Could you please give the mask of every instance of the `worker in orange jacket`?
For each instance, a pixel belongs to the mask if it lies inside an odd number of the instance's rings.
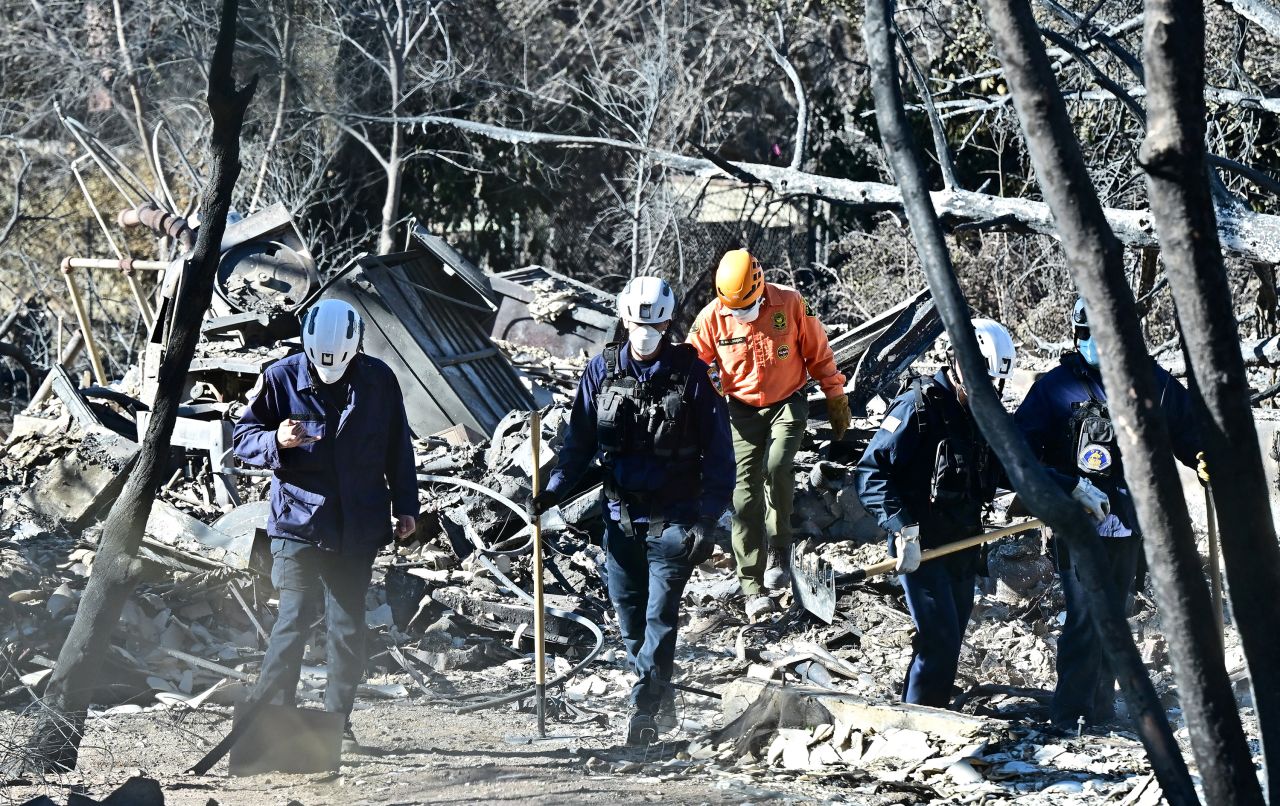
[[[844,376],[838,369],[823,326],[796,289],[766,282],[759,262],[747,250],[731,250],[725,254],[717,269],[715,283],[717,297],[700,312],[688,336],[703,362],[717,366],[722,392],[727,396],[736,462],[736,483],[733,499],[732,542],[749,618],[755,619],[777,607],[765,591],[785,588],[790,582],[791,519],[794,491],[793,462],[808,420],[805,388],[810,377],[818,383],[827,399],[828,414],[836,441],[844,436],[851,418]]]

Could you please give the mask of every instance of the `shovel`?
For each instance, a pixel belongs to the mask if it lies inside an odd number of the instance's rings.
[[[791,564],[793,590],[796,600],[809,612],[827,624],[832,624],[836,608],[835,572],[833,568],[815,554],[805,554],[802,559],[796,544],[791,545]]]
[[[923,551],[921,555],[921,563],[959,552],[967,549],[1043,526],[1041,519],[1032,519],[1021,523],[983,533],[931,549]],[[893,572],[897,561],[893,557],[884,561],[855,570],[852,574],[841,578],[842,582],[860,583],[870,578]]]

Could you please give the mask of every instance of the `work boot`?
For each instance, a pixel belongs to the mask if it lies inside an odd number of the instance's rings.
[[[767,553],[767,565],[763,577],[763,584],[766,589],[773,590],[783,590],[789,588],[791,583],[790,553],[788,547],[782,547],[770,546]]]
[[[755,622],[759,620],[769,613],[776,612],[779,608],[772,598],[765,594],[758,594],[748,598],[745,604],[744,609],[747,616],[751,622]]]
[[[352,754],[360,752],[362,748],[355,736],[352,728],[350,722],[347,722],[342,735],[341,750],[342,754]]]
[[[675,730],[679,722],[675,704],[675,698],[673,690],[668,686],[661,697],[658,711],[654,718],[657,729],[664,734]]]
[[[658,741],[658,729],[654,718],[650,713],[636,712],[630,717],[626,739],[627,745],[648,745]]]

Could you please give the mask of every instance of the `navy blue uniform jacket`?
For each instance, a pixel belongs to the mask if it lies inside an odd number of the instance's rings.
[[[974,446],[985,446],[985,441],[968,411],[956,400],[954,388],[943,370],[933,376],[943,393],[936,394],[932,406],[945,406],[948,418],[956,427],[957,433],[950,433],[939,415],[927,416],[923,424],[917,409],[917,396],[914,386],[894,400],[880,426],[870,441],[855,470],[855,485],[860,500],[866,509],[889,534],[889,548],[893,553],[893,535],[906,526],[918,523],[922,548],[931,548],[976,534],[980,530],[983,507],[992,500],[997,484],[1003,482],[1003,472],[993,452],[975,495],[967,501],[936,504],[930,500],[930,488],[935,469],[938,444],[944,438],[971,440]]]
[[[242,415],[233,433],[234,452],[244,462],[276,471],[271,481],[269,536],[311,543],[324,549],[347,554],[367,554],[392,541],[391,515],[417,517],[419,509],[415,462],[401,389],[392,370],[383,361],[358,353],[343,380],[350,382],[346,405],[340,410],[328,406],[303,354],[296,354],[274,363],[263,375],[261,389]],[[317,442],[282,450],[276,439],[276,429],[285,418],[303,421],[308,436],[320,437]]]
[[[728,507],[734,486],[735,465],[725,402],[709,381],[707,364],[694,357],[689,370],[690,382],[694,385],[692,399],[694,430],[700,442],[701,457],[693,460],[701,469],[700,490],[682,488],[675,492],[667,489],[672,460],[648,456],[622,455],[613,465],[614,480],[620,489],[634,493],[666,492],[653,503],[661,508],[665,521],[690,525],[700,517],[719,518]],[[596,423],[596,398],[607,371],[603,354],[597,354],[588,364],[582,376],[572,409],[568,429],[548,486],[549,491],[566,492],[577,482],[599,452]],[[648,380],[660,372],[669,371],[675,351],[669,342],[654,360],[646,362],[635,361],[625,343],[620,351],[620,369],[640,380]],[[634,522],[647,522],[649,513],[628,507]],[[618,502],[610,502],[610,512],[614,519],[620,519]]]
[[[1059,365],[1037,380],[1014,415],[1015,422],[1026,437],[1033,451],[1047,467],[1072,479],[1072,487],[1081,474],[1077,468],[1073,436],[1069,425],[1073,403],[1090,400],[1089,389],[1102,402],[1106,397],[1099,370],[1087,364],[1077,352],[1069,352],[1062,357]],[[1196,455],[1200,449],[1199,433],[1193,417],[1189,392],[1167,371],[1155,364],[1153,359],[1152,364],[1158,395],[1156,403],[1164,413],[1175,456],[1182,463],[1193,468],[1197,465]],[[1112,473],[1106,479],[1089,479],[1110,498],[1112,514],[1098,526],[1099,534],[1105,537],[1128,536],[1138,530],[1136,514],[1123,474],[1123,464],[1117,447]]]

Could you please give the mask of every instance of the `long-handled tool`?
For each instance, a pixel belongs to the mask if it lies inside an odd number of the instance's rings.
[[[1027,521],[987,532],[931,549],[923,551],[921,555],[921,563],[952,554],[970,548],[1043,526],[1043,522],[1038,519],[1032,519]],[[855,570],[852,574],[842,577],[840,581],[857,583],[872,577],[889,573],[895,570],[896,559],[891,558],[884,561]]]
[[[541,517],[533,517],[533,537],[534,613],[535,689],[538,730],[540,736],[546,737],[545,713],[546,699],[546,671],[544,641],[544,603]],[[531,416],[532,492],[535,498],[540,494],[540,458],[541,424],[540,412],[535,409]]]
[[[1208,538],[1209,566],[1213,612],[1216,619],[1220,640],[1225,646],[1225,633],[1223,595],[1216,516],[1211,488],[1207,484],[1204,489],[1205,497]]]

